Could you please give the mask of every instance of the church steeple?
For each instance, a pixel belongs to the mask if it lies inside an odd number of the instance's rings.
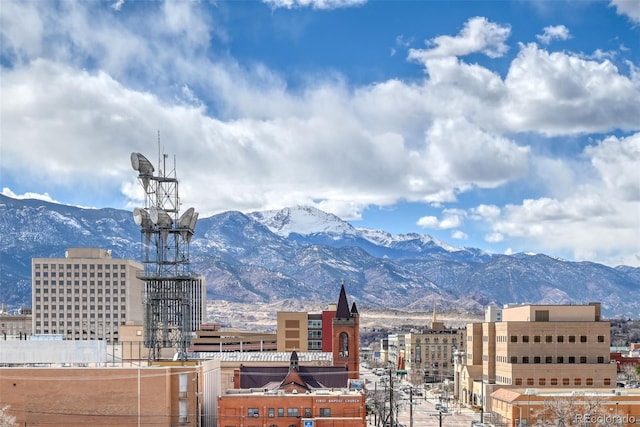
[[[341,284],[341,288],[336,313],[336,318],[341,319],[348,319],[351,317],[349,308],[347,300],[346,293],[344,285],[344,279]]]

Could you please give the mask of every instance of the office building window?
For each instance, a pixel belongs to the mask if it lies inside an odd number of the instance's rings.
[[[259,415],[259,409],[257,408],[248,408],[248,410],[247,415],[250,417],[258,417]]]
[[[583,343],[587,343],[587,336],[582,335],[581,337],[580,335],[580,342]]]
[[[331,408],[320,408],[319,415],[321,417],[331,417]]]
[[[557,336],[557,342],[559,343],[563,343],[564,341],[564,336]]]
[[[298,408],[287,408],[287,416],[292,417],[298,417],[299,413],[299,412]]]
[[[604,343],[605,341],[605,337],[601,335],[600,334],[597,338],[597,342],[600,343]]]

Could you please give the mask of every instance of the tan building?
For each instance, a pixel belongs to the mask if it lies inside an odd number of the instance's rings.
[[[309,332],[309,325],[311,321],[307,312],[277,312],[277,352],[284,352],[296,351],[305,352],[309,351],[309,342],[308,338]]]
[[[463,403],[481,407],[484,401],[484,411],[491,408],[491,393],[500,388],[599,388],[616,386],[616,365],[610,363],[610,323],[601,319],[600,303],[585,305],[509,305],[501,310],[501,321],[489,321],[467,325],[466,365],[462,362],[458,373],[460,377],[454,392]]]
[[[463,350],[466,342],[466,328],[447,328],[442,321],[438,321],[434,307],[433,317],[427,328],[406,333],[389,334],[387,338],[387,361],[391,363],[400,374],[406,375],[408,380],[414,384],[441,382],[454,379],[454,367],[453,358],[456,351]]]
[[[16,425],[23,426],[41,425],[56,426],[179,426],[215,426],[216,412],[216,397],[219,393],[214,386],[218,365],[213,361],[201,365],[159,366],[128,368],[121,367],[81,368],[0,368],[0,402],[8,407],[8,414],[16,417]]]
[[[14,338],[19,339],[27,339],[28,335],[31,335],[32,331],[32,316],[31,309],[27,308],[23,308],[16,314],[11,314],[0,311],[0,339]]]
[[[525,426],[548,425],[613,426],[637,426],[640,422],[640,389],[629,389],[575,388],[570,390],[554,388],[522,388],[506,389],[502,388],[492,393],[492,422],[498,425],[512,427]]]
[[[90,248],[73,248],[68,250],[65,258],[33,258],[32,263],[32,329],[34,334],[58,334],[72,340],[100,339],[110,342],[118,342],[118,328],[128,320],[142,325],[143,317],[143,282],[137,278],[144,271],[141,263],[126,259],[113,259],[109,250]]]

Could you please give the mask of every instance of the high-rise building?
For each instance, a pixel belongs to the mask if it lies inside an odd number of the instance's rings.
[[[99,339],[114,342],[118,342],[118,328],[127,321],[143,323],[143,282],[137,278],[144,269],[140,263],[127,259],[113,259],[109,250],[90,248],[72,248],[67,251],[65,258],[32,258],[32,329],[34,334],[57,334],[71,340]]]

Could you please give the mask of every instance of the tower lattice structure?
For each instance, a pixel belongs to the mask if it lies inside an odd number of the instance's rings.
[[[134,152],[131,156],[131,163],[134,170],[139,171],[138,179],[145,193],[145,207],[135,208],[133,214],[134,220],[141,228],[142,262],[144,266],[144,274],[140,277],[144,283],[144,344],[149,350],[149,360],[158,360],[162,348],[173,348],[177,357],[185,361],[192,333],[199,328],[199,319],[194,314],[198,298],[201,294],[202,280],[190,271],[189,246],[198,216],[194,209],[190,208],[180,215],[179,185],[174,161],[173,170],[166,172],[167,155],[162,154],[162,168],[155,174],[155,169],[149,160],[141,154]]]

